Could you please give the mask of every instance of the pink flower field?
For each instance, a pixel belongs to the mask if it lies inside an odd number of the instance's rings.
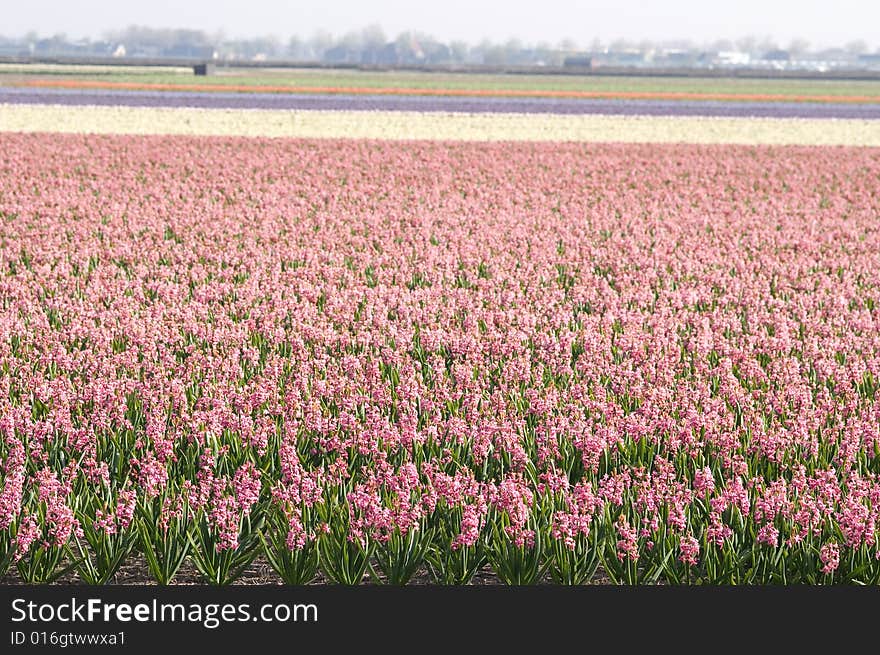
[[[212,585],[231,583],[259,561],[282,583],[464,584],[488,578],[506,583],[880,583],[880,148],[841,147],[335,140],[173,136],[104,136],[4,133],[0,135],[0,568],[7,581],[107,583],[126,566],[163,585],[190,570]]]

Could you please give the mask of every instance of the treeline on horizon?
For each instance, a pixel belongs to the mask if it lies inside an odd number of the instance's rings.
[[[769,53],[784,53],[792,57],[817,56],[839,60],[854,59],[873,51],[865,41],[853,41],[840,47],[818,51],[802,38],[783,45],[768,37],[746,36],[735,41],[719,40],[696,43],[686,40],[661,41],[617,39],[606,42],[596,38],[586,44],[570,38],[554,43],[527,43],[515,38],[497,42],[486,39],[478,43],[455,40],[446,42],[419,31],[406,31],[390,38],[378,24],[337,36],[323,29],[309,37],[293,36],[285,40],[277,36],[260,36],[249,38],[231,38],[221,33],[213,33],[202,30],[130,26],[124,29],[107,32],[99,39],[73,39],[64,34],[42,36],[35,32],[17,37],[0,37],[0,53],[23,55],[67,55],[168,57],[252,60],[270,59],[359,64],[428,64],[461,63],[525,65],[531,64],[560,65],[569,56],[576,54],[623,53],[635,56],[658,52],[696,60],[707,53],[733,51],[764,57]]]

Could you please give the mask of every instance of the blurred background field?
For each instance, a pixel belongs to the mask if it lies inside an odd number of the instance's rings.
[[[616,76],[552,74],[497,74],[405,71],[364,71],[345,69],[276,69],[218,68],[213,76],[194,76],[191,68],[173,67],[28,65],[0,64],[0,86],[20,85],[34,82],[64,80],[101,83],[197,85],[222,90],[240,86],[265,87],[337,87],[342,88],[501,91],[567,91],[629,94],[656,93],[776,95],[795,100],[798,96],[866,96],[880,101],[880,80],[718,78],[714,77]]]

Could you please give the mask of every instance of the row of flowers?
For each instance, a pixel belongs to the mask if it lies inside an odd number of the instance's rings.
[[[238,109],[220,108],[113,106],[71,106],[48,104],[0,104],[0,131],[114,134],[195,135],[270,137],[386,139],[393,140],[614,142],[639,143],[764,144],[880,146],[880,120],[864,119],[778,118],[692,116],[637,116],[586,114],[402,111]]]
[[[631,584],[658,582],[721,584],[854,582],[880,584],[873,528],[880,487],[872,477],[855,476],[842,484],[831,470],[809,476],[800,468],[791,484],[779,479],[764,489],[746,488],[739,477],[718,481],[710,466],[696,471],[691,485],[681,479],[674,463],[657,458],[654,470],[604,474],[597,485],[585,480],[571,485],[568,474],[544,472],[538,481],[510,473],[501,483],[481,482],[464,466],[449,475],[432,463],[393,465],[387,461],[355,471],[305,470],[295,447],[279,445],[280,456],[258,468],[249,460],[232,470],[227,443],[220,458],[203,449],[192,481],[179,468],[151,460],[135,462],[127,483],[114,489],[106,463],[87,462],[77,475],[70,464],[57,477],[49,467],[37,470],[25,491],[25,467],[17,468],[13,452],[0,501],[0,573],[14,565],[19,578],[30,584],[49,583],[71,573],[90,585],[110,582],[127,560],[138,560],[157,584],[171,584],[188,558],[205,582],[223,585],[236,580],[257,557],[264,557],[284,584],[309,584],[321,575],[326,581],[353,586],[367,580],[380,584],[404,585],[420,574],[438,584],[468,584],[486,567],[506,584],[585,584],[597,581]],[[276,477],[271,489],[261,482]]]
[[[442,97],[550,98],[699,101],[780,102],[874,104],[880,97],[871,87],[862,87],[862,93],[843,92],[826,86],[825,93],[794,93],[783,90],[764,91],[740,89],[736,91],[659,90],[551,88],[545,84],[544,88],[506,88],[497,84],[488,87],[470,86],[393,86],[388,84],[348,85],[284,84],[280,85],[264,83],[239,84],[230,79],[211,83],[158,82],[81,79],[34,78],[15,82],[15,86],[38,88],[106,90],[114,91],[125,90],[178,92],[182,91],[256,93],[284,94],[289,93]]]

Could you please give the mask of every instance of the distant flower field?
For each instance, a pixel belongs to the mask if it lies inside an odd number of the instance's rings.
[[[832,103],[877,104],[876,88],[873,93],[801,93],[762,91],[709,91],[655,90],[641,91],[621,89],[608,90],[592,89],[528,88],[513,88],[509,85],[484,88],[457,88],[450,86],[398,86],[378,85],[364,86],[299,84],[295,85],[216,83],[124,81],[111,80],[38,78],[19,82],[17,86],[33,88],[118,91],[127,90],[170,92],[190,91],[215,92],[219,91],[267,94],[281,94],[302,93],[322,95],[331,94],[442,97],[513,98],[622,99],[636,100],[641,99],[683,101],[738,101],[769,102],[786,101],[808,103]]]
[[[504,583],[880,583],[880,398],[880,149],[812,144],[880,145],[876,121],[273,111],[1,105],[0,115],[0,353],[0,565],[10,579],[42,584],[66,576],[103,584],[134,562],[151,580],[169,584],[188,566],[211,584],[231,583],[257,559],[266,562],[279,582],[467,584],[486,571]],[[175,136],[61,134],[55,132],[175,132]],[[803,145],[695,145],[700,141],[785,142]],[[260,136],[366,137],[362,139],[270,139]],[[654,143],[562,143],[644,140]]]

